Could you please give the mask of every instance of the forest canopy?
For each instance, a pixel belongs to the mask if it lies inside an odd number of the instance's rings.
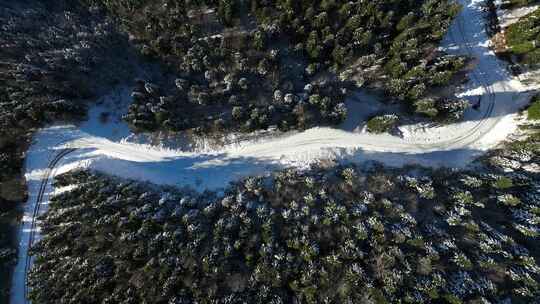
[[[173,78],[149,90],[137,89],[134,93],[134,102],[125,118],[135,129],[144,131],[165,130],[176,131],[194,129],[206,132],[228,130],[251,131],[275,126],[282,130],[302,129],[318,125],[337,124],[345,118],[346,110],[343,102],[348,90],[363,86],[371,86],[404,103],[412,113],[416,110],[415,103],[435,96],[431,102],[424,101],[417,113],[432,119],[444,119],[453,115],[452,102],[437,96],[437,89],[449,84],[457,72],[463,70],[465,59],[438,52],[437,48],[460,7],[452,1],[401,1],[393,0],[359,1],[330,0],[318,1],[263,1],[259,0],[181,1],[166,0],[152,1],[84,0],[90,4],[99,6],[116,18],[142,53],[163,63],[169,68]]]

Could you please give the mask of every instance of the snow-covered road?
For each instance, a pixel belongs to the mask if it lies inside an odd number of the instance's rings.
[[[103,113],[124,109],[129,99],[129,88],[121,87],[103,98],[101,103],[90,110],[88,121],[78,126],[68,125],[54,126],[43,129],[35,135],[34,142],[28,152],[25,165],[29,191],[29,199],[25,206],[25,214],[19,235],[19,260],[13,277],[11,303],[24,303],[25,261],[28,251],[31,217],[39,187],[49,161],[54,154],[65,147],[78,148],[75,152],[63,158],[55,173],[62,173],[77,167],[86,167],[114,175],[162,184],[193,186],[198,189],[218,189],[239,178],[289,166],[305,167],[317,160],[329,158],[358,162],[368,160],[375,160],[396,166],[414,163],[430,166],[464,166],[484,151],[503,141],[517,129],[517,111],[527,103],[527,89],[508,74],[504,63],[498,60],[489,48],[489,40],[484,29],[483,13],[480,0],[460,0],[464,9],[452,26],[443,44],[443,49],[450,53],[467,55],[477,58],[478,65],[460,96],[476,101],[479,95],[484,97],[480,111],[471,110],[467,112],[464,121],[453,125],[430,128],[414,125],[402,127],[403,138],[386,135],[372,135],[356,131],[347,131],[354,122],[349,120],[347,129],[316,128],[275,138],[232,144],[215,151],[186,152],[132,143],[125,140],[131,135],[126,125],[114,116],[105,119]],[[44,208],[53,189],[48,184],[44,197]],[[352,100],[348,102],[351,108],[362,108]]]

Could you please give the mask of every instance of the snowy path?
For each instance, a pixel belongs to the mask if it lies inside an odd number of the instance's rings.
[[[36,236],[39,237],[39,231],[36,229],[37,225],[37,217],[43,213],[40,211],[43,206],[42,202],[47,194],[46,193],[51,178],[54,174],[56,167],[62,160],[66,156],[71,153],[75,151],[75,149],[63,149],[56,154],[49,163],[43,175],[44,176],[40,184],[35,200],[33,213],[31,216],[31,218],[26,225],[29,232],[27,244],[27,248],[31,248],[36,240]],[[25,261],[25,273],[28,273],[33,261],[32,257],[29,255],[27,255]],[[25,290],[23,294],[28,295],[28,287],[26,282],[24,286]]]
[[[275,169],[292,166],[302,168],[319,159],[334,158],[358,162],[368,160],[378,160],[390,165],[399,166],[412,163],[430,166],[463,166],[485,151],[504,140],[517,129],[516,113],[527,101],[526,88],[508,74],[503,63],[499,61],[489,49],[489,40],[484,30],[484,21],[479,0],[460,0],[464,7],[462,12],[452,26],[449,34],[443,43],[444,49],[451,53],[468,55],[477,58],[478,65],[461,96],[475,102],[480,95],[484,97],[480,111],[467,111],[464,122],[447,126],[425,129],[417,125],[402,127],[403,138],[386,135],[373,135],[330,128],[316,128],[282,137],[229,145],[218,151],[184,152],[125,142],[130,133],[126,125],[114,117],[104,121],[102,113],[125,109],[129,98],[129,88],[120,88],[109,95],[103,97],[103,102],[90,110],[88,121],[78,126],[63,125],[46,128],[37,133],[26,159],[26,175],[30,195],[25,207],[23,223],[19,232],[19,260],[13,277],[11,303],[24,303],[25,261],[28,251],[27,245],[31,229],[32,212],[43,175],[51,158],[59,151],[67,146],[78,150],[63,158],[53,175],[71,170],[77,167],[85,167],[111,174],[160,184],[189,185],[201,190],[222,188],[229,182],[250,175],[262,173]],[[53,188],[49,185],[45,190],[43,203],[45,208]]]

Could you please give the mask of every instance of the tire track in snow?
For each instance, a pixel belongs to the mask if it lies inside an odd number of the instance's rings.
[[[30,234],[27,247],[30,251],[34,243],[34,239],[36,234],[37,223],[36,219],[39,215],[40,209],[42,202],[48,183],[53,171],[62,158],[77,150],[73,148],[69,148],[61,151],[50,161],[40,185],[40,187],[35,203],[31,220],[30,230]],[[28,276],[31,265],[32,256],[27,252],[25,262],[24,277],[25,281],[24,284],[24,295],[25,303],[29,303],[28,300],[29,293],[28,282]]]

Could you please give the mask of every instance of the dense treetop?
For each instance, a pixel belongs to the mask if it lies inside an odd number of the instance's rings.
[[[368,1],[245,1],[233,0],[211,1],[119,1],[85,0],[102,8],[117,18],[142,53],[164,62],[175,76],[150,98],[138,91],[126,119],[139,130],[165,129],[174,131],[197,128],[208,130],[250,130],[264,129],[274,125],[283,130],[338,123],[346,116],[343,101],[345,89],[366,84],[383,90],[395,99],[404,100],[410,110],[434,118],[446,118],[462,110],[449,100],[435,94],[436,88],[448,85],[455,73],[463,68],[464,59],[437,53],[436,48],[460,8],[451,1],[398,1],[390,0]],[[314,92],[310,87],[322,87]]]
[[[506,41],[510,52],[516,56],[519,62],[529,65],[536,68],[540,63],[540,9],[539,9],[523,17],[517,22],[509,26],[505,34]]]
[[[0,180],[0,304],[4,301],[10,284],[6,282],[16,258],[14,231],[18,223],[18,203],[24,201],[26,193],[24,179],[22,173],[24,153],[28,145],[31,132],[46,123],[83,117],[85,112],[85,104],[83,100],[96,94],[95,88],[106,82],[122,67],[117,58],[126,58],[129,48],[124,42],[112,22],[102,15],[95,14],[62,1],[8,1],[0,3]],[[127,75],[124,69],[114,77]]]

